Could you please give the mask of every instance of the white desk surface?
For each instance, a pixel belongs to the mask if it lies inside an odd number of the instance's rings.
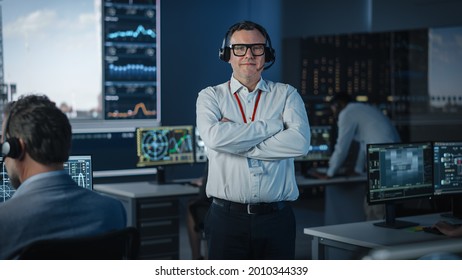
[[[335,241],[363,247],[372,248],[422,242],[447,239],[448,237],[441,235],[434,234],[421,231],[415,231],[414,227],[402,229],[393,229],[381,227],[373,225],[376,221],[360,222],[308,228],[304,228],[304,234]],[[397,220],[410,221],[419,223],[419,226],[429,226],[440,220],[446,220],[451,221],[451,219],[441,217],[441,214],[430,214],[421,216],[403,217],[397,218]]]
[[[190,185],[176,184],[165,184],[159,185],[155,183],[151,182],[128,182],[124,183],[100,184],[95,184],[94,187],[95,190],[100,192],[122,196],[132,198],[158,197],[165,196],[172,196],[193,195],[198,193],[199,189]]]

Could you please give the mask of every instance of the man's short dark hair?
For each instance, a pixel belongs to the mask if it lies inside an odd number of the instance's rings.
[[[45,95],[34,95],[28,95],[20,96],[18,100],[9,104],[5,107],[7,116],[4,139],[11,137],[15,137],[23,140],[25,144],[25,151],[36,161],[43,164],[63,163],[68,160],[71,147],[72,131],[70,123],[66,115]]]
[[[250,21],[241,21],[231,26],[228,31],[226,35],[226,45],[228,45],[232,36],[236,31],[247,30],[247,31],[254,30],[258,30],[263,36],[268,41],[269,40],[267,31],[264,27],[254,22]]]

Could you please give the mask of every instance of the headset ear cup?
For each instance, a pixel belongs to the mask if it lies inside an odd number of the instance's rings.
[[[22,154],[20,142],[18,138],[13,137],[6,140],[2,145],[2,153],[3,157],[9,157],[15,159],[19,158]]]
[[[224,60],[224,52],[223,48],[220,48],[219,51],[219,58],[220,60]]]
[[[228,47],[226,47],[225,46],[223,55],[223,59],[225,62],[229,62],[230,58],[230,50],[232,50]]]
[[[230,48],[228,47],[223,47],[225,48],[221,48],[219,52],[219,58],[224,61],[227,62],[230,60]]]
[[[266,63],[274,61],[275,59],[274,49],[273,49],[270,47],[265,47],[265,61]]]
[[[229,47],[226,46],[226,43],[229,30],[225,35],[224,39],[223,39],[221,48],[219,50],[219,56],[220,60],[222,60],[226,62],[228,62],[230,58]]]

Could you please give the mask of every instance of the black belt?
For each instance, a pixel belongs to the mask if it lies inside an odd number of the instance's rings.
[[[270,203],[262,203],[246,204],[234,202],[216,198],[213,198],[213,202],[214,204],[224,208],[229,211],[233,211],[242,213],[253,214],[267,214],[281,210],[287,206],[288,202],[283,201]]]

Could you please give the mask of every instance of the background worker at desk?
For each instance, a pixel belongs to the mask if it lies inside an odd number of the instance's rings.
[[[342,166],[349,152],[350,147],[353,140],[358,142],[359,146],[353,174],[363,174],[365,170],[366,150],[367,144],[380,143],[391,143],[400,142],[400,137],[391,120],[375,107],[366,103],[353,102],[351,96],[343,91],[334,95],[330,101],[331,108],[334,116],[337,120],[338,134],[333,153],[329,161],[329,166],[326,173],[315,173],[314,176],[323,179],[332,178]],[[382,205],[372,206],[365,205],[366,209],[366,219],[379,219],[383,218],[384,211]]]
[[[206,192],[213,200],[205,221],[205,234],[209,251],[209,259],[293,259],[295,255],[295,217],[289,202],[297,199],[299,194],[294,171],[294,157],[305,155],[309,151],[310,141],[310,132],[307,115],[303,101],[294,87],[286,84],[272,82],[262,79],[261,74],[265,67],[265,63],[273,63],[275,58],[270,39],[265,29],[256,23],[245,21],[231,26],[225,36],[220,53],[220,59],[230,63],[233,70],[230,80],[216,86],[203,89],[199,94],[196,105],[197,113],[197,127],[207,149],[209,168]]]

